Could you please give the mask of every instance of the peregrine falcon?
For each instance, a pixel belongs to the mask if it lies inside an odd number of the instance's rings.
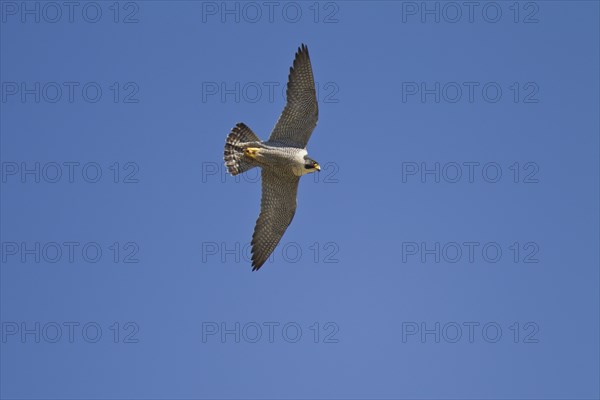
[[[224,152],[225,165],[231,175],[237,175],[256,167],[261,167],[262,193],[260,214],[257,220],[252,239],[252,263],[253,271],[259,270],[277,246],[295,214],[297,192],[300,176],[320,170],[319,164],[307,156],[306,146],[317,123],[318,115],[318,107],[314,79],[307,45],[302,44],[296,52],[294,61],[289,73],[287,88],[287,103],[267,141],[261,141],[257,135],[243,123],[238,123],[227,136]]]

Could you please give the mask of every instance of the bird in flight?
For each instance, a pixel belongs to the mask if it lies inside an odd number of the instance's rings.
[[[287,88],[287,103],[267,141],[262,141],[245,123],[238,123],[227,136],[224,152],[225,165],[231,175],[237,175],[256,167],[261,167],[262,194],[260,214],[257,220],[251,243],[252,263],[253,271],[259,270],[277,246],[295,214],[297,203],[297,192],[300,176],[320,170],[319,164],[307,155],[306,146],[318,120],[318,107],[314,79],[307,45],[302,44],[296,52],[294,61],[289,73]]]

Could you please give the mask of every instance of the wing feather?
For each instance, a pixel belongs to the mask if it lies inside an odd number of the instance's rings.
[[[314,80],[310,59],[307,46],[302,44],[295,55],[295,59],[289,73],[287,88],[287,103],[274,128],[269,139],[271,141],[278,141],[294,147],[305,148],[317,123],[318,117],[318,106]]]
[[[265,262],[277,246],[294,216],[296,209],[297,190],[299,182],[299,178],[291,174],[282,174],[265,167],[261,172],[262,188],[261,209],[260,214],[257,220],[252,239],[252,261],[253,271],[258,270]]]

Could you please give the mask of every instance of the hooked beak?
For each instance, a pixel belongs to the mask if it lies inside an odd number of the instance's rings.
[[[320,172],[321,168],[319,164],[315,164],[315,169]]]

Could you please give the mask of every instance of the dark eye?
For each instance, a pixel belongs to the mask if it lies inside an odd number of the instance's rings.
[[[313,166],[310,165],[304,165],[305,169],[309,169]]]

